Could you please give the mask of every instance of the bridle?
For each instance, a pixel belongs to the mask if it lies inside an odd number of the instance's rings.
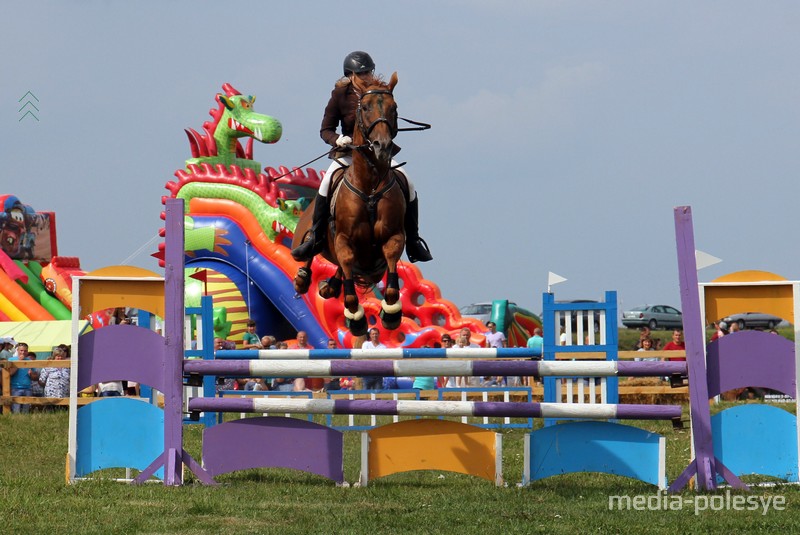
[[[391,120],[385,116],[385,112],[381,108],[381,115],[366,127],[364,120],[362,105],[363,100],[366,96],[380,94],[388,95],[393,97],[393,93],[387,89],[375,89],[368,90],[359,95],[358,104],[356,110],[357,125],[365,141],[368,141],[371,133],[376,126],[382,123],[386,123],[390,131],[391,139],[395,138],[398,131],[396,114]],[[365,143],[365,147],[370,147],[369,143]]]

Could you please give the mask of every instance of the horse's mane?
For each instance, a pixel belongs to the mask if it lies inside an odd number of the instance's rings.
[[[352,83],[352,84],[357,91],[362,92],[366,91],[370,87],[379,86],[382,88],[387,88],[388,84],[383,79],[382,75],[377,75],[373,74],[363,78],[359,76],[353,76],[352,79],[345,77],[336,82],[336,86],[338,87],[347,85]]]

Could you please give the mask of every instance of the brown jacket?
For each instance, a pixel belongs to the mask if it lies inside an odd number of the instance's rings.
[[[352,138],[356,122],[356,110],[358,106],[359,98],[350,82],[337,82],[325,109],[320,131],[320,137],[328,144],[335,148],[329,155],[333,158],[349,154],[350,150],[337,147],[336,142],[340,134],[336,130],[341,124],[341,134]],[[393,155],[400,151],[400,147],[395,144]]]
[[[336,147],[336,142],[339,136],[336,129],[341,125],[341,135],[353,137],[355,122],[355,113],[358,103],[358,97],[350,83],[341,85],[337,84],[332,91],[330,99],[325,109],[320,131],[320,136],[325,142],[333,147]]]

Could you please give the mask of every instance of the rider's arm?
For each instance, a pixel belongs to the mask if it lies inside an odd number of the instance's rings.
[[[336,141],[339,136],[337,130],[340,122],[339,103],[336,88],[331,92],[331,97],[325,109],[320,131],[321,138],[329,145],[336,147]]]

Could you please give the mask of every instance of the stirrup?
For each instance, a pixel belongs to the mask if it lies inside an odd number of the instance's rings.
[[[421,262],[426,262],[432,260],[432,256],[425,240],[418,236],[417,238],[409,241],[406,245],[406,252],[410,262],[412,263]]]

